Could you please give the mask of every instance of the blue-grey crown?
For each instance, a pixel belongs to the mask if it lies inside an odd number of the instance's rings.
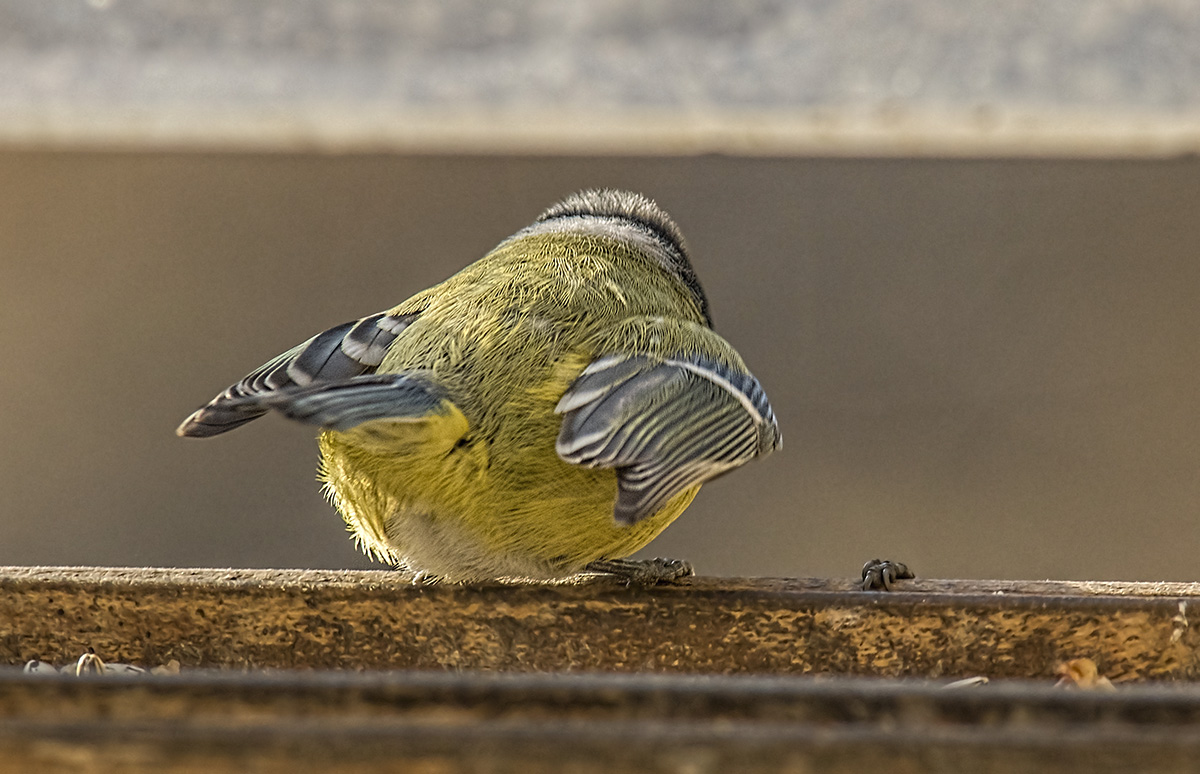
[[[611,218],[626,221],[659,243],[669,257],[669,267],[696,298],[707,323],[712,326],[707,299],[693,269],[684,238],[679,228],[669,215],[652,200],[635,192],[611,189],[584,190],[571,195],[544,211],[535,222],[540,223],[577,217]]]

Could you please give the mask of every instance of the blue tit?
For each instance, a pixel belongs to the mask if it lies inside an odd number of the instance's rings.
[[[678,226],[654,202],[636,193],[594,189],[569,196],[455,276],[385,311],[331,328],[268,361],[187,418],[176,432],[181,436],[208,438],[272,412],[319,428],[320,472],[327,494],[365,551],[423,577],[461,583],[501,579],[560,580],[590,569],[642,578],[690,572],[684,563],[640,563],[624,559],[645,546],[685,510],[704,482],[781,447],[780,431],[764,390],[732,346],[713,331],[709,308]]]

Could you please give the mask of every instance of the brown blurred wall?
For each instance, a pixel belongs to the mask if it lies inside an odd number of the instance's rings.
[[[1200,162],[856,160],[369,157],[0,153],[0,302],[3,505],[0,514],[0,564],[366,567],[315,484],[313,432],[273,417],[210,442],[180,441],[171,432],[185,414],[268,357],[333,324],[386,308],[471,262],[563,194],[583,187],[621,186],[646,192],[673,213],[689,240],[720,331],[739,348],[772,397],[786,439],[783,452],[705,487],[695,505],[651,547],[651,554],[688,557],[706,574],[849,575],[875,555],[904,559],[925,577],[1196,579],[1200,493],[1200,322]]]

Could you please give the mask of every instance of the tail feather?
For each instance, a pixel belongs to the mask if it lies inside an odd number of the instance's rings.
[[[195,412],[176,431],[181,436],[206,437],[224,432],[274,410],[292,420],[330,430],[345,431],[368,422],[387,420],[398,422],[423,420],[432,414],[445,413],[446,394],[442,388],[430,379],[413,374],[368,374],[343,380],[317,383],[307,387],[292,387],[237,397],[225,397]]]
[[[305,390],[318,390],[323,386],[343,385],[357,377],[372,375],[394,340],[419,316],[420,312],[409,314],[393,314],[381,313],[331,328],[272,359],[229,387],[205,406],[192,413],[175,431],[181,437],[210,437],[229,431],[266,414],[272,408],[282,410],[289,400],[286,396],[302,396]],[[332,394],[348,394],[341,390],[334,390]]]

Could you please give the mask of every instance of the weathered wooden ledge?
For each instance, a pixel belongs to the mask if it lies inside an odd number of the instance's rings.
[[[1200,584],[949,581],[904,581],[893,593],[859,592],[851,580],[695,578],[676,586],[628,588],[607,579],[557,586],[415,586],[391,572],[350,572],[0,567],[0,664],[19,665],[32,658],[59,664],[73,660],[90,647],[107,660],[150,666],[177,659],[183,667],[300,669],[679,672],[712,674],[853,675],[932,678],[978,676],[1050,680],[1064,659],[1090,657],[1113,682],[1194,681],[1200,673],[1200,637],[1187,619],[1200,595]]]
[[[1064,772],[1192,771],[1200,753],[1200,685],[1196,685],[1198,640],[1187,617],[1200,588],[1193,584],[910,581],[890,593],[863,593],[849,580],[696,578],[677,586],[631,589],[606,579],[565,586],[413,586],[395,573],[0,567],[0,742],[0,770],[23,771],[359,773],[380,771],[457,772],[854,772]],[[151,666],[176,658],[184,667],[178,675],[89,676],[24,674],[18,666],[31,658],[66,664],[90,647],[109,660]],[[1118,686],[1111,692],[1057,689],[1053,670],[1068,658],[1091,658]],[[947,689],[950,677],[987,676],[987,685]]]
[[[952,691],[927,681],[740,676],[429,673],[234,673],[203,670],[170,678],[42,677],[0,669],[0,761],[16,771],[227,772],[533,772],[809,772],[916,771],[1067,772],[1192,771],[1200,748],[1200,691],[1194,686],[1131,686],[1113,694],[1067,691],[1020,680]]]

